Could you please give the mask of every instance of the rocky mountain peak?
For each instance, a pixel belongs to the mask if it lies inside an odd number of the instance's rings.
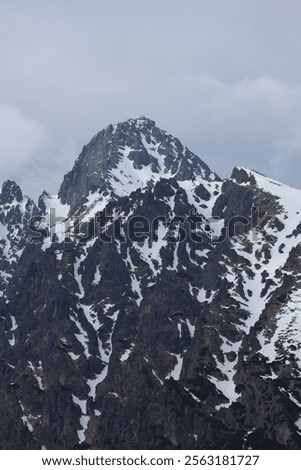
[[[3,183],[0,195],[0,205],[10,204],[14,201],[18,202],[22,202],[23,196],[22,192],[20,188],[14,181],[8,180]]]
[[[71,206],[71,212],[77,210],[81,206],[111,198],[115,199],[126,196],[140,188],[144,189],[152,186],[162,178],[175,178],[181,181],[199,179],[210,181],[219,180],[218,176],[198,157],[190,151],[176,138],[157,127],[154,121],[142,116],[115,125],[111,125],[97,134],[83,149],[72,170],[65,176],[59,192],[59,197],[63,203]]]
[[[301,225],[300,210],[301,192],[254,171],[239,167],[234,169],[231,178],[222,181],[177,139],[156,126],[155,122],[142,116],[104,129],[84,147],[72,170],[64,178],[59,197],[43,192],[37,209],[26,196],[19,202],[21,195],[14,182],[6,182],[1,191],[0,234],[0,411],[1,416],[0,441],[3,449],[196,449],[301,449],[301,405],[300,382],[301,358]],[[98,216],[99,223],[95,228],[93,216]]]

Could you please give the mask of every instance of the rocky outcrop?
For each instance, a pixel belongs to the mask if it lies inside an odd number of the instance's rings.
[[[230,179],[222,181],[199,159],[174,138],[156,127],[154,122],[144,117],[106,128],[83,149],[72,171],[65,176],[58,198],[43,192],[37,208],[12,182],[5,183],[0,196],[0,213],[2,278],[0,304],[0,374],[1,448],[8,449],[234,449],[260,448],[275,449],[297,449],[301,448],[300,393],[300,220],[297,207],[301,193],[247,169],[236,168]]]

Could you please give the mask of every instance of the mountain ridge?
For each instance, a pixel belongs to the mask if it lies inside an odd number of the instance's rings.
[[[0,431],[2,448],[9,449],[236,449],[299,449],[301,445],[301,383],[300,290],[301,222],[298,208],[301,192],[248,169],[236,166],[230,178],[222,180],[175,138],[157,128],[154,121],[141,117],[104,129],[85,146],[73,168],[65,177],[58,195],[43,193],[37,206],[11,182],[6,183],[0,196],[0,263],[1,267],[0,326],[0,406],[3,425]]]

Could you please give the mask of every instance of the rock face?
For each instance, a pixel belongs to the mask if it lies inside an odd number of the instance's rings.
[[[301,449],[301,265],[301,192],[283,185],[251,170],[235,168],[230,179],[223,181],[176,139],[156,127],[154,121],[141,117],[104,129],[84,148],[70,173],[65,176],[58,196],[42,195],[37,206],[12,182],[4,183],[0,197],[0,267],[1,271],[0,324],[0,407],[1,417],[0,442],[3,449],[233,449]]]
[[[84,147],[73,168],[65,177],[59,192],[59,197],[62,202],[71,206],[71,213],[78,212],[82,213],[83,205],[87,205],[87,198],[89,203],[89,196],[94,195],[93,202],[96,194],[98,203],[107,197],[115,200],[123,196],[128,196],[137,188],[151,187],[162,178],[175,178],[180,181],[191,180],[197,177],[213,180],[219,179],[204,162],[182,145],[180,141],[155,126],[155,122],[144,117],[140,117],[116,125],[112,125],[95,136],[88,145]]]

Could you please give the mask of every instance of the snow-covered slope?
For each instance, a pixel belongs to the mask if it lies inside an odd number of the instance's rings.
[[[83,150],[71,171],[65,177],[58,196],[42,195],[37,208],[9,183],[2,189],[0,221],[3,250],[1,317],[1,413],[3,424],[0,434],[4,447],[122,449],[137,448],[172,449],[301,448],[300,338],[301,224],[299,209],[301,192],[248,169],[234,168],[231,178],[222,181],[194,154],[147,118],[141,117],[108,128],[100,132]],[[34,227],[23,226],[30,213],[36,217]],[[141,230],[133,237],[133,225],[136,221]]]

